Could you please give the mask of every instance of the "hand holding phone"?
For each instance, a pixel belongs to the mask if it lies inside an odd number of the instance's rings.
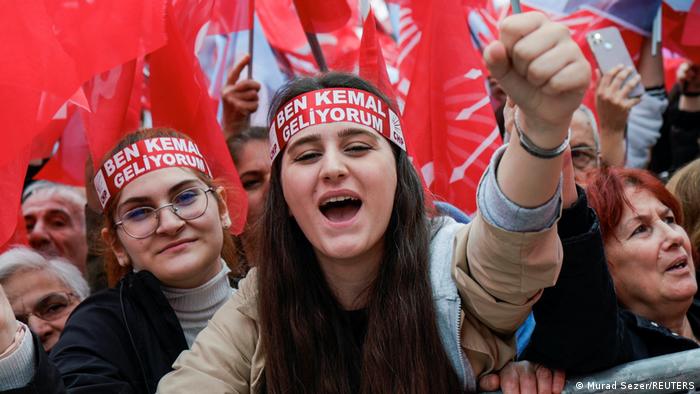
[[[615,67],[621,65],[625,67],[631,67],[634,71],[628,75],[622,86],[626,84],[629,79],[638,76],[638,74],[618,29],[614,27],[610,27],[592,31],[587,34],[587,41],[596,60],[599,68],[602,74],[607,74],[612,71]],[[639,81],[629,93],[628,98],[639,97],[644,93],[644,88]]]

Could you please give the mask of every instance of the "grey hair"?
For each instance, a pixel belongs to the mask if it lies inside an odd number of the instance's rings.
[[[16,246],[0,255],[0,284],[2,284],[17,272],[28,271],[44,271],[55,277],[66,286],[72,290],[79,299],[81,301],[89,296],[90,290],[88,284],[78,269],[72,264],[65,259],[58,257],[47,258],[35,251],[24,246]]]
[[[589,107],[583,104],[582,104],[576,109],[583,113],[586,117],[590,124],[593,131],[593,137],[595,145],[596,152],[600,153],[600,143],[598,126],[596,120],[595,116]]]
[[[59,183],[44,181],[36,181],[23,190],[22,199],[22,203],[35,196],[50,196],[56,194],[63,197],[81,208],[83,208],[87,201],[85,193],[81,188]]]

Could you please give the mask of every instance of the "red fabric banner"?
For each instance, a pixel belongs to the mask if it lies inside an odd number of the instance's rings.
[[[14,231],[4,245],[0,245],[0,254],[6,251],[14,246],[19,245],[29,246],[28,235],[26,229],[26,224],[23,217],[21,210],[17,208],[17,218]]]
[[[463,10],[458,0],[442,0],[438,2],[415,3],[424,10],[423,30],[413,33],[421,38],[417,49],[405,52],[412,40],[404,40],[401,44],[402,55],[413,56],[414,68],[403,115],[408,148],[431,191],[436,194],[436,198],[444,200],[469,213],[476,211],[476,189],[481,176],[488,165],[491,156],[501,142],[493,112],[485,88],[485,76],[481,69],[481,56],[471,44]]]
[[[700,1],[694,1],[686,16],[685,25],[684,23],[681,44],[688,46],[700,46]]]
[[[95,76],[84,84],[90,107],[90,112],[83,112],[84,125],[91,156],[94,164],[98,166],[105,155],[122,136],[129,132],[136,130],[140,126],[141,97],[143,93],[143,58],[135,59]]]
[[[687,12],[675,11],[664,2],[662,12],[662,23],[663,27],[662,32],[662,41],[665,47],[674,52],[679,54],[695,63],[700,63],[700,47],[695,43],[700,34],[697,30],[700,29],[700,19],[698,14],[694,12]],[[696,10],[699,2],[695,1],[691,7],[691,11]],[[695,33],[695,40],[690,36]]]
[[[212,9],[212,15],[211,20],[207,34],[226,34],[246,30],[250,30],[253,22],[254,8],[254,0],[216,0]]]
[[[85,186],[85,165],[88,154],[88,148],[85,133],[85,128],[81,115],[76,108],[72,108],[60,141],[58,150],[44,166],[39,173],[35,175],[34,179],[40,179],[67,184],[74,186]]]
[[[10,236],[16,220],[24,174],[30,152],[44,154],[50,150],[62,126],[46,129],[57,112],[85,81],[98,73],[153,50],[165,42],[164,25],[165,0],[128,0],[117,2],[79,2],[64,0],[27,0],[20,2],[4,2],[0,22],[0,34],[3,38],[2,52],[0,63],[0,122],[14,126],[6,130],[5,137],[11,142],[0,147],[0,166],[3,176],[0,182],[0,192],[10,200],[0,208],[0,220],[3,230],[0,234],[0,244],[4,244]],[[43,139],[37,143],[32,143],[37,136]]]
[[[20,206],[22,187],[29,161],[30,147],[27,146],[15,152],[13,160],[0,166],[0,192],[3,196],[4,202],[0,207],[0,246],[0,252],[17,243],[27,244],[26,237],[26,231],[21,213]]]
[[[359,75],[372,83],[377,87],[394,103],[396,102],[395,95],[387,73],[387,68],[377,32],[375,19],[372,10],[370,10],[363,26],[363,34],[361,40],[359,51]]]
[[[319,71],[303,29],[300,23],[292,0],[256,0],[256,10],[267,39],[273,49],[277,53],[279,67],[289,76],[302,75],[315,75]],[[357,52],[360,42],[354,30],[356,26],[356,6],[350,9],[353,16],[347,19],[345,25],[329,33],[320,33],[316,35],[324,55],[327,64],[330,70],[351,72],[356,71],[357,61]]]
[[[327,33],[341,28],[346,25],[351,15],[351,11],[349,6],[347,0],[325,0],[321,1],[307,0],[293,0],[296,10],[304,31],[311,33]]]
[[[172,127],[190,136],[198,144],[207,160],[215,177],[223,180],[226,186],[229,212],[232,220],[231,232],[238,234],[243,230],[247,212],[247,198],[230,155],[227,149],[223,133],[216,119],[214,101],[208,96],[206,79],[194,54],[195,39],[202,25],[211,18],[212,2],[180,2],[176,5],[169,4],[166,20],[166,27],[168,35],[168,44],[150,55],[150,89],[154,125]]]

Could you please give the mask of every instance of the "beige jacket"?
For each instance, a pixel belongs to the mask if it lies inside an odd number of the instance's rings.
[[[525,319],[544,288],[554,284],[560,270],[563,253],[555,225],[543,231],[530,233],[513,233],[492,226],[477,214],[473,221],[459,230],[454,237],[454,249],[452,253],[452,275],[462,300],[462,319],[460,327],[461,350],[466,357],[474,375],[479,376],[502,367],[515,356],[514,332]],[[157,391],[163,393],[188,393],[197,392],[220,393],[246,393],[259,391],[264,361],[258,322],[256,272],[254,268],[241,283],[239,290],[214,316],[207,326],[198,336],[191,350],[183,352],[175,362],[173,371],[161,379]]]

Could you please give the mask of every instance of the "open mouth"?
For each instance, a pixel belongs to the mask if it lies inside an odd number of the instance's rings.
[[[684,269],[687,265],[687,259],[683,259],[668,267],[666,270],[666,272],[671,272],[680,270]]]
[[[346,196],[341,196],[337,197],[332,197],[322,202],[319,208],[322,214],[331,222],[344,222],[353,218],[362,206],[362,201],[354,197]]]

